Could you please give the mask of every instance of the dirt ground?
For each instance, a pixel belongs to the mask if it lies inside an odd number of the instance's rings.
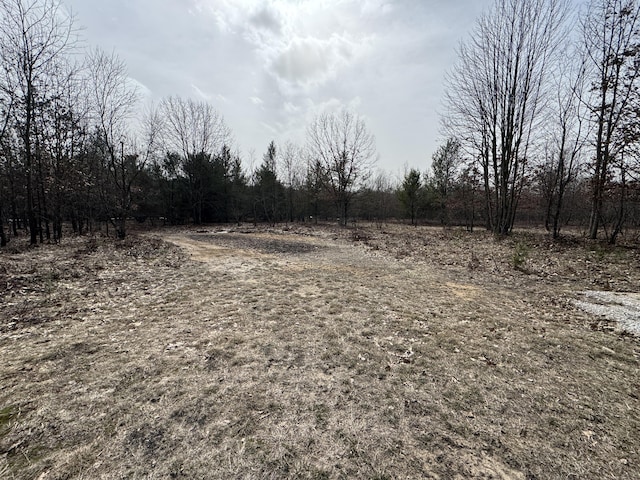
[[[164,230],[135,235],[122,242],[97,237],[69,239],[62,244],[10,250],[0,254],[0,479],[184,478],[254,479],[309,478],[637,479],[640,468],[640,339],[606,318],[577,308],[594,291],[636,293],[640,280],[640,252],[635,248],[612,248],[573,237],[555,243],[539,232],[519,232],[501,241],[483,232],[392,225],[349,228],[295,225],[271,228],[243,226]]]

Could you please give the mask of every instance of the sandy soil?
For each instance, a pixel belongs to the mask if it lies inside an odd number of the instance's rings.
[[[605,318],[615,323],[619,329],[640,336],[640,294],[632,292],[587,291],[583,293],[583,298],[576,301],[576,305],[580,308],[595,315]]]

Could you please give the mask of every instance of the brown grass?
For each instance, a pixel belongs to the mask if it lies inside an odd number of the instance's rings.
[[[640,463],[640,340],[613,330],[607,323],[576,310],[570,302],[585,288],[632,289],[640,277],[637,251],[578,244],[553,244],[540,235],[522,232],[500,242],[483,233],[389,226],[384,231],[368,227],[355,236],[352,231],[321,227],[284,229],[228,229],[224,232],[165,231],[116,244],[103,239],[81,239],[0,256],[0,477],[9,479],[118,478],[516,478],[636,478]],[[524,264],[514,269],[513,256],[518,241],[528,245]]]

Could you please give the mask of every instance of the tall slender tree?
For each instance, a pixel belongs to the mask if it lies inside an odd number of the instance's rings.
[[[520,196],[530,165],[534,133],[539,126],[545,102],[545,83],[548,77],[553,55],[564,36],[564,23],[568,7],[567,0],[496,0],[492,8],[481,16],[470,39],[458,48],[459,61],[449,75],[445,101],[447,109],[444,125],[448,134],[459,139],[469,151],[471,157],[478,160],[483,175],[488,228],[499,234],[508,234],[513,226]]]
[[[552,84],[553,95],[550,104],[550,114],[548,124],[548,140],[544,150],[544,161],[538,172],[538,182],[545,204],[545,228],[552,233],[553,238],[559,238],[565,207],[566,196],[572,184],[576,182],[581,172],[583,154],[586,148],[586,141],[588,133],[588,112],[581,99],[585,89],[585,58],[575,48],[569,48],[565,57],[565,62],[557,66]]]
[[[303,170],[304,166],[302,162],[303,155],[301,150],[298,146],[291,142],[286,142],[281,151],[281,161],[279,166],[284,183],[286,198],[286,217],[287,221],[293,222],[299,212],[296,208],[296,194],[300,189],[303,183]]]
[[[36,142],[36,117],[46,95],[46,79],[53,64],[59,61],[73,47],[75,40],[73,18],[66,14],[58,0],[0,0],[0,60],[2,71],[2,78],[0,85],[6,95],[12,99],[12,109],[24,160],[25,185],[26,189],[26,211],[29,227],[31,245],[38,242],[38,218],[36,210],[37,187],[36,182],[37,155]]]
[[[173,173],[186,177],[194,223],[202,223],[207,195],[206,191],[209,187],[207,177],[212,173],[212,161],[220,151],[231,143],[231,133],[222,116],[211,104],[173,96],[162,99],[160,109],[164,121],[163,130],[164,147],[166,151],[171,153],[174,160]]]
[[[11,97],[3,96],[0,105],[2,105],[2,115],[0,127],[0,247],[6,246],[8,241],[4,228],[5,214],[6,207],[4,207],[6,196],[5,192],[7,188],[5,184],[5,179],[8,175],[7,165],[8,167],[7,157],[5,149],[7,134],[9,130],[9,123],[12,113],[12,102],[10,98]]]
[[[625,134],[625,121],[636,116],[638,83],[640,72],[640,3],[636,0],[592,0],[582,21],[583,42],[587,60],[587,77],[593,85],[585,101],[591,110],[594,131],[593,146],[595,150],[593,165],[591,207],[589,227],[589,238],[596,239],[603,220],[603,207],[605,194],[617,156],[620,167],[625,167],[620,157],[629,145],[631,138]],[[620,170],[621,176],[625,172]]]
[[[262,163],[255,173],[255,194],[256,214],[264,220],[273,224],[282,218],[282,207],[284,200],[284,188],[277,175],[277,149],[274,141],[269,144],[267,151],[264,156]]]
[[[416,169],[410,169],[404,176],[403,181],[398,191],[398,196],[400,201],[404,207],[410,218],[411,225],[417,226],[417,217],[421,193],[423,185],[422,184],[421,173]]]
[[[88,55],[88,68],[90,75],[89,86],[93,119],[96,130],[96,146],[107,183],[103,184],[102,195],[110,220],[114,225],[118,239],[123,239],[126,235],[126,221],[132,206],[132,188],[135,181],[142,171],[151,153],[151,148],[146,150],[142,156],[135,146],[135,138],[131,133],[133,126],[133,120],[139,97],[138,91],[129,81],[125,63],[114,53],[108,54],[96,48]],[[157,121],[153,120],[147,125],[154,130],[147,140],[154,141],[158,134]]]

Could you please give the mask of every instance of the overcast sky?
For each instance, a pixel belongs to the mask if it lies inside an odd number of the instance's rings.
[[[130,76],[140,84],[148,98],[158,99],[171,94],[209,101],[225,118],[246,161],[253,150],[256,163],[260,161],[270,141],[304,143],[306,124],[319,112],[344,105],[364,117],[371,132],[375,135],[379,157],[378,167],[394,175],[401,173],[404,165],[426,170],[433,152],[440,142],[438,113],[440,109],[445,73],[456,59],[455,48],[473,27],[476,18],[492,0],[64,0],[74,13],[87,44],[115,52],[127,63]]]

